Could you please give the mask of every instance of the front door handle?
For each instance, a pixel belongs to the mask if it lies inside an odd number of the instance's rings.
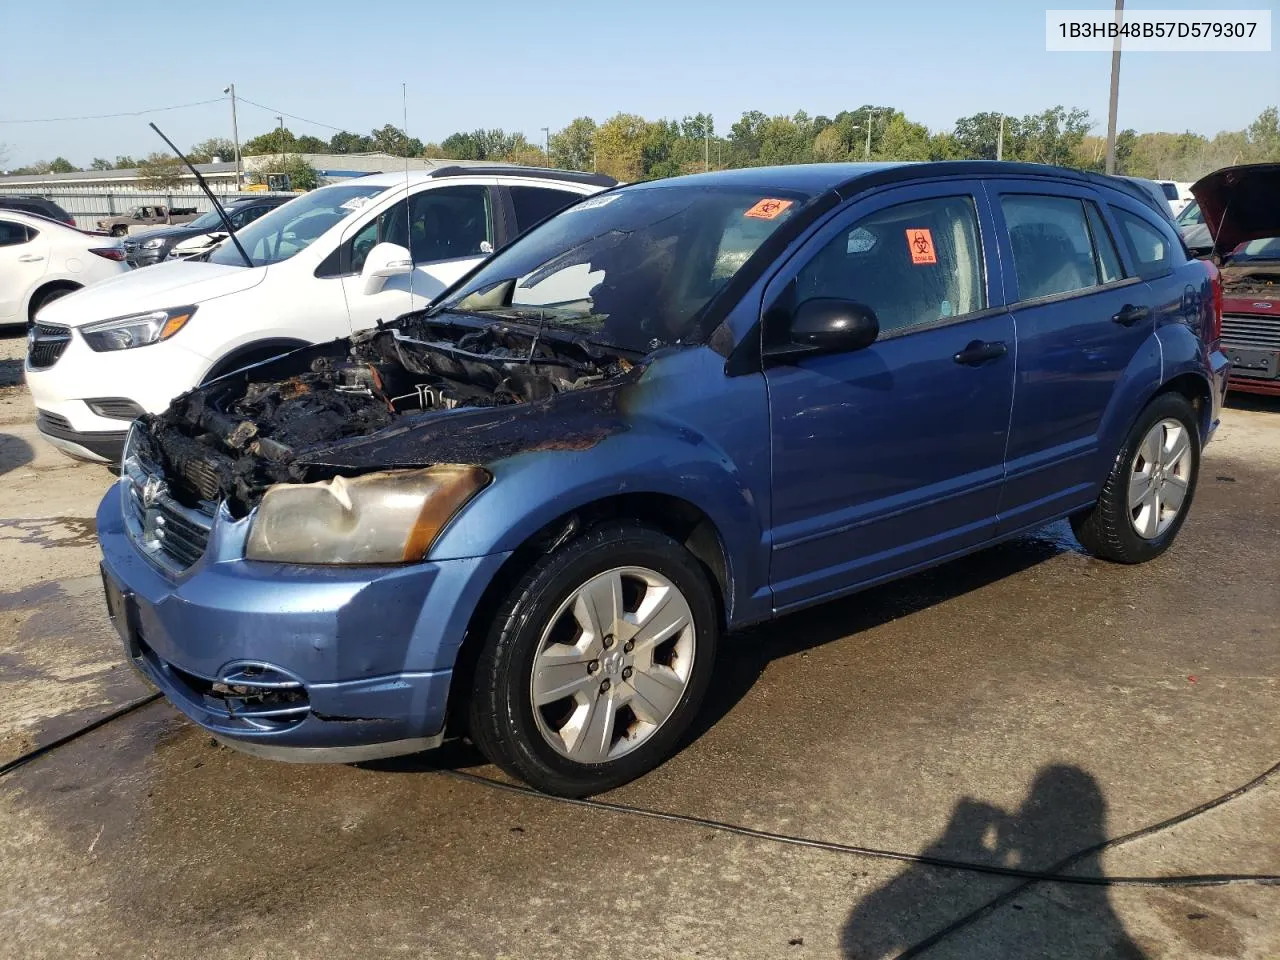
[[[1002,341],[988,342],[990,341],[973,340],[964,349],[954,355],[953,359],[957,363],[964,365],[976,366],[986,362],[1004,357],[1009,352],[1006,343]]]
[[[30,254],[24,255],[17,258],[18,262],[23,263],[32,263],[44,260],[44,257]]]
[[[1149,315],[1150,311],[1148,307],[1144,305],[1127,304],[1111,317],[1112,321],[1123,326],[1131,326],[1146,319]]]

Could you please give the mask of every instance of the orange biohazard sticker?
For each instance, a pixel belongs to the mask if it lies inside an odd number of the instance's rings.
[[[744,213],[746,217],[768,220],[775,219],[793,205],[793,201],[767,198],[759,201]]]
[[[906,234],[912,263],[918,265],[937,264],[937,259],[930,229],[924,228],[908,228]]]

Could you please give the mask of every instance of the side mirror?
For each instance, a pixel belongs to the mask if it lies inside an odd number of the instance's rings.
[[[376,244],[369,252],[362,267],[363,292],[367,295],[375,294],[381,290],[387,278],[410,273],[413,269],[412,257],[409,250],[397,244],[384,242]]]
[[[833,298],[812,298],[801,303],[794,311],[789,330],[789,339],[793,347],[806,348],[808,353],[819,352],[826,353],[855,351],[867,347],[877,339],[880,331],[878,319],[870,307],[856,301]]]

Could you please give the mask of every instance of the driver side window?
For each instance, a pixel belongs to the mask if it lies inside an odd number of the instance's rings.
[[[812,298],[836,298],[856,301],[870,307],[878,318],[882,336],[983,310],[987,306],[979,231],[973,198],[954,195],[910,202],[875,211],[840,233],[803,268],[796,279],[796,304]]]

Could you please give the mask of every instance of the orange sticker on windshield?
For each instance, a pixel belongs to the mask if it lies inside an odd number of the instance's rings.
[[[744,213],[746,217],[770,220],[775,219],[793,205],[793,201],[778,199],[762,199]]]
[[[911,228],[906,230],[906,234],[911,256],[912,263],[919,265],[936,264],[937,260],[930,229],[923,228]]]

